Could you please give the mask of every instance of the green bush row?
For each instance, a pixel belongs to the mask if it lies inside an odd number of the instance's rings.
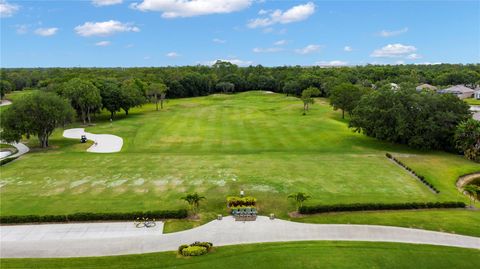
[[[19,157],[7,157],[1,160],[0,161],[0,166],[1,166],[10,162],[18,158]]]
[[[134,220],[138,218],[161,219],[180,219],[185,218],[189,215],[186,209],[181,209],[177,210],[151,211],[141,212],[119,213],[76,213],[64,215],[22,215],[0,216],[0,224],[25,223],[57,222],[93,221],[125,220]]]
[[[386,153],[386,157],[393,160],[394,161],[401,166],[414,175],[419,178],[422,183],[427,186],[431,189],[436,193],[440,193],[440,192],[434,185],[427,181],[423,175],[420,175],[418,174],[412,169],[399,160],[394,157],[389,153]]]
[[[255,206],[256,204],[256,198],[248,196],[246,197],[236,197],[230,196],[232,197],[227,197],[227,201],[228,207],[247,206]]]
[[[394,210],[417,209],[442,208],[463,208],[467,205],[463,202],[414,202],[410,203],[375,203],[353,204],[320,205],[306,206],[301,206],[299,209],[299,213],[304,214],[308,214],[323,213],[332,212],[355,211],[384,210]]]

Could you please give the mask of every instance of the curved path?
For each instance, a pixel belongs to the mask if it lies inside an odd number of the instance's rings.
[[[313,240],[366,241],[394,242],[438,245],[480,249],[480,238],[468,236],[414,229],[385,226],[365,225],[340,225],[299,223],[282,220],[272,220],[261,216],[252,222],[237,222],[231,217],[226,217],[222,220],[215,220],[197,228],[176,233],[164,234],[159,226],[153,229],[141,228],[133,228],[133,222],[111,223],[46,224],[41,225],[0,226],[0,258],[69,257],[102,256],[146,253],[176,250],[179,245],[199,241],[210,241],[216,246],[266,242],[302,241]]]
[[[9,143],[2,141],[0,142],[2,143],[11,145],[17,149],[17,152],[14,154],[3,157],[5,158],[10,157],[10,158],[14,157],[18,157],[30,151],[29,147],[28,147],[22,143]],[[0,158],[0,159],[4,159],[2,158]]]
[[[85,132],[84,128],[75,128],[69,129],[63,131],[63,136],[67,138],[80,139],[82,135],[86,135],[87,139],[97,143],[92,146],[86,150],[89,152],[102,153],[110,153],[117,152],[121,151],[123,144],[123,139],[117,136],[108,134],[94,134]]]
[[[6,100],[2,100],[0,104],[0,106],[5,106],[10,105],[13,103],[11,101],[4,99]]]

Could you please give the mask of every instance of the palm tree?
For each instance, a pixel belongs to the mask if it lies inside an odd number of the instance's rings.
[[[182,200],[186,201],[189,205],[190,206],[193,213],[196,214],[200,205],[200,201],[207,198],[203,197],[205,196],[201,196],[196,192],[192,194],[187,194],[186,196],[179,198]]]
[[[310,196],[302,192],[296,192],[298,193],[293,193],[288,196],[288,198],[290,198],[294,199],[297,204],[297,212],[301,206],[302,206],[304,201],[308,200],[310,197]]]
[[[471,199],[470,203],[470,207],[472,207],[472,201],[474,202],[476,198],[477,198],[480,193],[480,187],[472,184],[471,184],[464,186],[464,191]]]

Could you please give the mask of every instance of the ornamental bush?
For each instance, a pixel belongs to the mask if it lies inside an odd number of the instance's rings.
[[[187,247],[182,249],[182,255],[185,256],[200,256],[205,254],[208,252],[206,248],[202,246],[189,246]]]
[[[248,206],[255,206],[256,204],[256,198],[248,196],[246,197],[237,197],[231,196],[233,197],[227,197],[227,201],[228,207]]]

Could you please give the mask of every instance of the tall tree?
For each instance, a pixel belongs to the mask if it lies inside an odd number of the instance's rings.
[[[147,96],[155,103],[156,107],[156,111],[158,111],[158,105],[160,101],[161,109],[163,109],[163,103],[165,99],[168,89],[168,87],[162,82],[153,82],[147,86]]]
[[[122,107],[121,108],[122,102],[122,93],[118,81],[109,77],[108,79],[100,79],[95,81],[95,85],[99,88],[102,101],[102,108],[103,108],[110,112],[110,118],[113,119],[116,113],[120,111]]]
[[[460,123],[456,129],[455,138],[456,148],[462,152],[466,158],[480,163],[480,121],[477,121],[471,118],[466,121]]]
[[[302,205],[303,207],[303,203],[310,198],[310,196],[302,192],[298,192],[296,193],[292,193],[287,197],[292,199],[296,202],[297,208],[297,212]]]
[[[302,91],[301,99],[304,105],[304,110],[303,114],[305,115],[307,113],[305,112],[309,110],[309,105],[314,103],[313,95],[314,96],[318,96],[320,93],[319,89],[314,87],[310,87]]]
[[[227,82],[220,82],[216,84],[216,90],[225,93],[233,93],[235,88],[235,85],[233,83]]]
[[[1,79],[3,80],[0,80],[0,103],[2,99],[3,100],[6,94],[12,91],[13,87],[13,86],[9,81],[5,80]]]
[[[121,107],[125,112],[128,116],[129,110],[133,107],[142,106],[146,101],[142,86],[143,84],[138,82],[138,80],[134,79],[130,79],[123,82],[120,89],[121,95]]]
[[[2,139],[8,142],[19,142],[23,135],[36,135],[42,148],[49,147],[49,138],[55,128],[63,125],[72,120],[74,115],[74,111],[68,101],[53,93],[35,92],[24,96],[15,101],[10,107],[1,113],[1,120],[0,125],[4,131],[1,134]]]
[[[200,205],[200,201],[206,199],[204,196],[200,196],[199,194],[195,192],[196,193],[188,194],[180,198],[182,200],[186,201],[190,206],[193,213],[196,214],[198,211]]]
[[[342,110],[342,119],[344,119],[344,115],[346,110],[350,115],[353,110],[357,105],[365,91],[365,90],[358,86],[348,83],[343,83],[335,87],[334,87],[330,93],[330,102],[335,110],[340,109]]]
[[[91,123],[91,113],[98,109],[102,106],[101,99],[100,91],[91,81],[79,78],[75,78],[70,80],[64,85],[63,94],[66,97],[71,101],[72,106],[76,109],[82,120],[84,124]]]

